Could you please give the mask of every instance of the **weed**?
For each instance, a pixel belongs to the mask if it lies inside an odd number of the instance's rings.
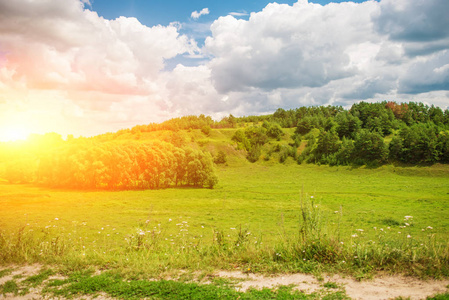
[[[3,269],[5,270],[1,270],[0,273],[0,278],[11,274],[13,270],[11,269]]]
[[[427,300],[449,300],[449,293],[445,293],[443,294],[439,294],[432,297],[428,297]]]
[[[47,269],[46,270],[42,270],[39,274],[32,276],[29,277],[22,282],[27,285],[32,285],[30,286],[35,287],[39,285],[50,276],[54,274],[53,270]]]
[[[385,218],[384,220],[383,218],[381,222],[385,225],[390,226],[399,226],[400,224],[401,223],[391,218]]]
[[[332,282],[327,282],[323,284],[323,287],[327,288],[336,289],[340,287],[336,284],[338,283]]]
[[[2,285],[0,286],[0,290],[1,294],[5,295],[11,293],[15,295],[17,295],[19,291],[19,288],[17,284],[14,280],[9,280]]]
[[[163,280],[158,281],[136,280],[125,280],[119,276],[111,273],[102,273],[104,274],[94,276],[84,275],[73,277],[63,286],[55,288],[48,286],[44,291],[57,297],[65,297],[69,298],[76,295],[95,295],[102,291],[112,297],[123,299],[140,299],[144,298],[165,299],[318,299],[347,299],[346,295],[340,291],[335,293],[323,292],[307,295],[298,291],[293,291],[293,286],[281,286],[276,289],[271,289],[265,288],[261,290],[251,289],[246,292],[239,292],[234,289],[231,281],[221,280],[215,282],[215,284],[209,284],[203,285],[195,283],[187,283]]]

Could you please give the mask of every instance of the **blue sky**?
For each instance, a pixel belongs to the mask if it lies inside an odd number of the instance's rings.
[[[191,13],[195,11],[200,11],[204,8],[208,8],[210,13],[206,15],[201,16],[201,22],[211,22],[221,16],[225,16],[233,12],[245,14],[262,10],[265,6],[273,1],[246,1],[232,0],[228,1],[192,0],[187,1],[183,0],[108,0],[91,0],[91,9],[95,11],[100,15],[108,19],[114,19],[121,16],[132,17],[138,18],[140,22],[148,26],[162,25],[166,26],[173,22],[179,22],[183,23],[192,21]],[[344,2],[344,0],[336,0],[332,1],[322,0],[313,0],[308,2],[325,5],[331,2],[337,3]],[[275,1],[278,3],[291,5],[297,1],[290,0],[288,1]],[[362,0],[353,1],[357,3],[363,2]]]
[[[449,0],[384,0],[360,2],[305,0],[275,2],[265,1],[245,1],[79,0],[38,1],[20,0],[0,0],[0,136],[2,141],[2,132],[43,133],[53,131],[60,133],[88,136],[182,116],[204,114],[218,120],[230,114],[237,116],[267,114],[279,108],[289,109],[303,106],[340,105],[348,108],[354,103],[361,101],[421,102],[447,109],[449,104]]]

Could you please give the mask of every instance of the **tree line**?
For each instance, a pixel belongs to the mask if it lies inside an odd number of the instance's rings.
[[[212,157],[209,153],[186,146],[181,148],[169,143],[162,141],[139,142],[135,141],[121,141],[99,142],[94,139],[76,139],[69,142],[57,139],[45,144],[45,137],[38,142],[28,141],[27,147],[22,147],[19,153],[9,154],[11,159],[5,164],[4,177],[11,182],[32,182],[54,187],[58,187],[82,189],[156,189],[179,186],[214,187],[218,181],[214,171]],[[8,153],[3,153],[3,157],[7,157]]]
[[[286,158],[291,156],[300,163],[304,162],[335,165],[347,165],[351,164],[364,165],[375,165],[391,162],[400,162],[410,164],[418,164],[449,163],[449,111],[433,106],[428,106],[421,103],[400,103],[383,101],[378,103],[359,102],[355,104],[348,110],[336,106],[303,107],[291,110],[278,109],[273,115],[255,117],[256,124],[263,124],[235,132],[233,139],[239,147],[248,151],[248,160],[252,162],[259,160],[261,148],[268,140],[268,128],[275,128],[275,125],[285,128],[296,128],[292,138],[293,142],[289,146],[276,144],[270,149],[264,157],[269,160],[271,153],[279,152],[279,159],[282,163]]]

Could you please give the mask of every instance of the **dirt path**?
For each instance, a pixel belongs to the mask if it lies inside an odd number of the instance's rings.
[[[398,297],[403,297],[413,299],[423,299],[441,293],[448,292],[449,280],[438,281],[432,280],[424,281],[413,278],[400,276],[387,276],[371,280],[357,281],[350,278],[346,278],[336,275],[330,277],[326,276],[323,281],[319,281],[312,275],[299,274],[277,275],[272,277],[268,277],[252,274],[244,274],[240,272],[228,272],[223,271],[216,273],[219,277],[246,279],[239,284],[239,290],[244,291],[251,287],[258,288],[266,287],[271,288],[280,285],[288,285],[292,284],[298,287],[296,289],[309,293],[322,289],[325,282],[332,282],[343,287],[346,291],[347,295],[353,299],[373,300],[390,299]]]
[[[323,285],[327,282],[335,283],[344,290],[346,291],[347,295],[353,299],[375,300],[388,299],[393,299],[397,297],[401,297],[413,299],[425,299],[429,296],[433,296],[440,293],[448,292],[449,280],[436,281],[432,280],[424,281],[413,278],[400,276],[391,276],[379,277],[371,280],[357,281],[351,278],[345,278],[338,275],[330,276],[325,276],[321,282],[311,275],[299,274],[291,274],[271,276],[265,276],[253,274],[245,274],[241,272],[218,271],[213,276],[231,279],[236,279],[236,289],[240,291],[245,291],[251,288],[274,288],[281,285],[294,285],[296,289],[304,292],[308,294],[323,289]],[[38,274],[42,267],[39,265],[31,265],[29,266],[12,266],[8,268],[13,270],[11,273],[0,278],[0,285],[14,278],[26,278],[30,276]],[[30,289],[30,293],[24,296],[0,295],[0,299],[18,299],[22,300],[41,299],[53,299],[40,295],[40,287]],[[95,297],[96,300],[105,299],[112,299],[102,295]],[[63,279],[58,276],[53,276],[49,279]],[[84,295],[83,299],[91,299]],[[7,268],[1,267],[0,271]]]

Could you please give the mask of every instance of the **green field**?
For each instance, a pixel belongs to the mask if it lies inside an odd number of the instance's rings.
[[[449,169],[442,165],[427,167],[404,167],[384,166],[376,169],[307,165],[262,163],[254,164],[240,161],[218,168],[219,184],[213,189],[197,189],[191,188],[117,192],[57,190],[28,185],[0,184],[0,226],[2,234],[2,248],[11,249],[2,253],[2,263],[21,262],[52,262],[74,265],[82,264],[124,268],[132,272],[150,272],[173,271],[181,269],[206,270],[217,268],[272,272],[312,272],[310,264],[317,270],[353,272],[382,270],[366,250],[377,243],[394,244],[408,257],[408,249],[419,259],[420,247],[447,256],[447,238],[449,234]],[[329,247],[338,243],[344,247],[326,252],[320,259],[315,253],[302,257],[295,254],[295,247],[305,247],[314,239],[327,241]],[[304,208],[308,209],[317,231],[309,232],[308,241],[301,241]],[[420,266],[414,273],[436,276],[447,276],[446,270]],[[355,260],[348,256],[350,248],[366,254],[365,263],[352,262],[350,267],[341,262]],[[400,269],[413,261],[398,260],[385,266],[386,270],[408,273],[410,269]],[[385,250],[385,245],[379,250],[386,260],[393,249]],[[271,256],[282,255],[289,258],[277,260]]]

